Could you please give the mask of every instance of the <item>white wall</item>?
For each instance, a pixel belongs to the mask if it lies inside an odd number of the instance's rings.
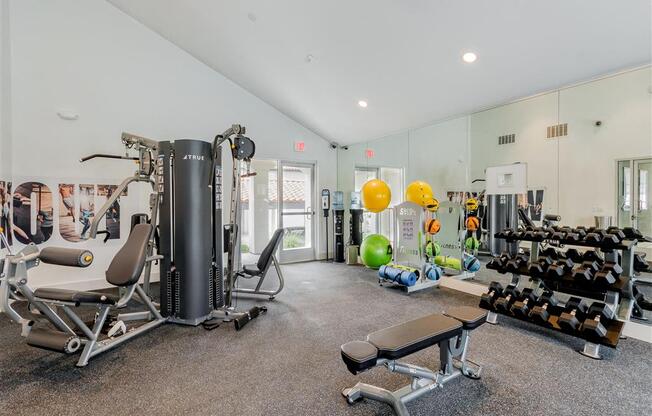
[[[528,163],[528,181],[530,188],[546,188],[545,211],[562,215],[563,223],[571,225],[593,225],[595,215],[616,215],[616,158],[652,156],[652,68],[648,67],[623,73],[458,118],[361,144],[339,151],[338,187],[347,192],[353,187],[353,168],[358,165],[405,167],[407,183],[418,178],[431,184],[436,196],[442,199],[446,190],[459,189],[482,190],[483,183],[471,185],[473,178],[484,178],[484,170],[490,166],[520,162]],[[569,135],[558,139],[545,139],[546,127],[558,123],[568,123]],[[498,146],[498,136],[516,133],[516,143]],[[366,148],[375,150],[375,156],[369,160],[364,158]],[[595,127],[596,120],[602,121],[602,126]]]
[[[119,138],[122,130],[157,139],[194,138],[210,140],[233,123],[244,124],[257,146],[257,157],[292,159],[317,162],[318,187],[334,188],[336,181],[336,155],[322,139],[195,59],[103,0],[9,0],[12,50],[11,73],[12,172],[15,183],[30,177],[42,180],[56,192],[56,183],[67,181],[96,183],[108,180],[116,182],[132,173],[134,169],[127,161],[96,161],[83,165],[77,163],[80,156],[92,153],[119,153],[123,151]],[[92,269],[84,271],[41,266],[32,276],[31,283],[37,286],[70,284],[87,287],[102,284],[103,271],[120,243],[113,242],[106,246],[96,241],[82,243],[96,251],[97,262]],[[78,121],[64,121],[55,114],[61,108],[79,113]],[[303,140],[306,144],[306,153],[293,153],[293,140]],[[50,244],[69,246],[55,232]],[[127,223],[130,212],[122,212],[123,225]]]
[[[8,2],[2,1],[0,4],[0,177],[5,179],[10,175],[11,169],[11,159],[10,154],[11,150],[10,133],[11,135],[10,122],[10,101],[11,97],[10,80],[10,53],[9,30],[10,32]]]
[[[483,170],[488,166],[519,161],[528,163],[528,181],[530,187],[543,187],[547,189],[544,203],[546,212],[560,213],[564,222],[571,225],[594,225],[594,215],[610,215],[616,218],[616,159],[652,156],[652,95],[649,90],[652,78],[652,67],[641,69],[598,80],[472,115],[471,122],[472,176],[482,176]],[[568,123],[568,136],[546,140],[546,127],[558,123]],[[498,135],[516,133],[516,144],[498,146]],[[594,124],[598,120],[603,122],[599,128]]]

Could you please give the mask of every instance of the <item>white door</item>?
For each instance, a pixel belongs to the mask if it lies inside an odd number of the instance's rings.
[[[281,161],[279,165],[278,193],[279,209],[279,226],[286,230],[280,249],[279,260],[283,262],[309,261],[315,259],[315,217],[314,203],[315,193],[314,164]]]
[[[640,230],[644,235],[648,236],[652,235],[652,208],[650,199],[652,196],[652,159],[636,159],[632,160],[624,160],[618,162],[618,226],[623,227],[631,226]]]

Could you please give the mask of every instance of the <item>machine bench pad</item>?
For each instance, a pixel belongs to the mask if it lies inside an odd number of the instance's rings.
[[[462,322],[464,330],[472,330],[483,324],[486,320],[487,315],[487,311],[479,308],[466,306],[448,308],[443,314]]]
[[[114,305],[117,301],[116,297],[102,293],[78,291],[54,288],[39,288],[34,291],[35,296],[42,299],[66,302],[71,302],[76,304],[87,303]]]
[[[462,331],[462,326],[461,322],[455,319],[438,314],[433,314],[377,331],[368,335],[367,341],[378,349],[378,357],[393,360],[409,355],[415,352],[439,343],[441,341],[460,335]]]
[[[375,366],[378,358],[378,349],[370,343],[365,341],[352,341],[341,346],[341,352],[342,358],[350,372],[354,374],[364,371]]]

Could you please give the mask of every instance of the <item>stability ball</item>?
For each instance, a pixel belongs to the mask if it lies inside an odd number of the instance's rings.
[[[417,180],[409,184],[406,190],[406,200],[417,204],[425,208],[430,203],[432,203],[433,197],[433,193],[432,189],[429,184],[425,182]]]
[[[388,239],[382,235],[376,234],[371,234],[364,239],[360,247],[360,256],[363,263],[366,266],[373,269],[377,269],[381,266],[390,262],[392,258],[392,251],[390,243]]]
[[[391,191],[388,185],[383,181],[379,179],[371,179],[364,184],[361,189],[361,195],[363,206],[369,211],[377,213],[382,211],[387,208],[391,200]]]

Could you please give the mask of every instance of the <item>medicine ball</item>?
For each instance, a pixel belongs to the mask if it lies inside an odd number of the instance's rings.
[[[441,227],[441,222],[437,219],[431,219],[426,222],[425,232],[429,234],[436,234],[440,231]]]

